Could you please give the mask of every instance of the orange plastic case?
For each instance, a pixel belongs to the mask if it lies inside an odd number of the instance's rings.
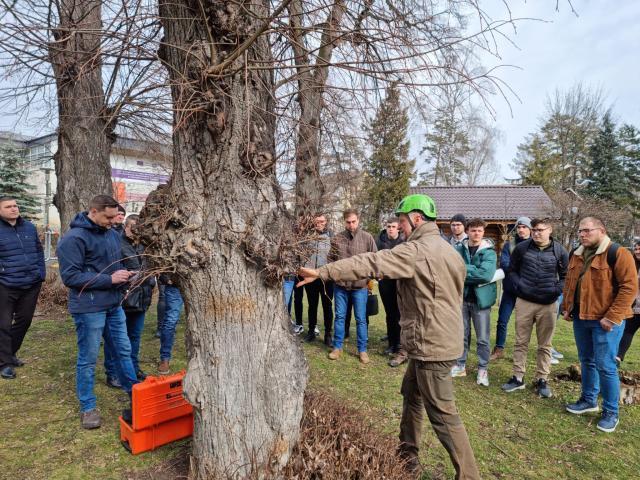
[[[193,431],[193,409],[183,396],[183,379],[185,374],[184,370],[174,375],[157,377],[149,376],[142,382],[133,386],[132,393],[132,401],[133,425],[129,425],[120,416],[120,438],[124,446],[135,455],[192,435]]]

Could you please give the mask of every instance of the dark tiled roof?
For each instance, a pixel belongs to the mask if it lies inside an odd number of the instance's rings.
[[[465,186],[443,187],[412,187],[409,192],[426,194],[433,198],[436,203],[438,214],[438,219],[449,219],[456,214],[461,213],[465,215],[467,219],[477,217],[487,220],[510,220],[514,221],[521,216],[527,216],[531,218],[548,215],[552,205],[550,198],[540,186],[521,186],[503,185],[501,186]]]

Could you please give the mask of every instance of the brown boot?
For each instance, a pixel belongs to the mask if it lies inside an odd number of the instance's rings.
[[[82,412],[80,416],[82,428],[87,429],[95,429],[101,427],[101,417],[99,413],[96,409],[94,409],[86,412]]]
[[[161,360],[158,366],[158,374],[161,375],[169,375],[170,373],[170,368],[169,361],[167,360]]]
[[[504,357],[504,349],[500,347],[494,347],[494,348],[490,357],[490,360],[495,360],[500,359]]]
[[[328,358],[332,360],[336,360],[340,357],[342,350],[340,349],[335,348],[328,354]]]
[[[392,367],[397,367],[406,362],[408,359],[406,352],[402,351],[400,351],[387,363]]]
[[[367,352],[366,351],[364,352],[360,352],[359,355],[360,362],[363,364],[367,364],[370,363],[370,359]]]

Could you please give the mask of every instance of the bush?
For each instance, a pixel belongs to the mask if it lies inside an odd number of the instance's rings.
[[[38,310],[45,312],[49,312],[53,310],[59,310],[62,308],[66,309],[68,296],[67,289],[62,282],[57,269],[53,268],[48,268],[46,278],[42,285],[38,301]]]
[[[282,473],[283,477],[297,480],[342,479],[346,480],[385,479],[389,480],[414,478],[405,470],[403,461],[396,455],[398,440],[394,437],[380,433],[373,425],[374,417],[365,422],[361,412],[346,406],[341,402],[324,393],[315,391],[306,391],[304,403],[305,407],[301,428],[301,437],[293,452],[290,460]]]

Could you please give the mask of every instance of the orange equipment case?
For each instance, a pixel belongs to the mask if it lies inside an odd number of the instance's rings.
[[[193,435],[193,409],[183,396],[183,379],[185,374],[184,370],[173,375],[156,377],[149,376],[142,382],[134,385],[132,391],[132,403],[133,425],[129,425],[120,416],[120,438],[124,446],[133,454],[137,454],[157,448],[162,445]]]

